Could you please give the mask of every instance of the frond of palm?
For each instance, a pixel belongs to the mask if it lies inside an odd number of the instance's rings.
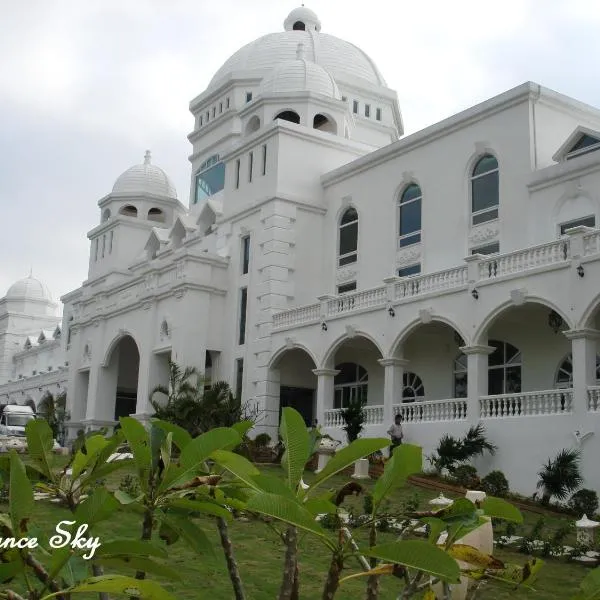
[[[542,490],[542,501],[547,504],[552,496],[560,500],[564,500],[569,494],[577,489],[583,482],[579,465],[581,456],[579,450],[563,449],[558,453],[554,459],[549,459],[538,474],[539,479],[537,483],[537,488]]]
[[[484,427],[481,423],[470,428],[462,441],[462,448],[465,460],[477,455],[483,455],[486,450],[493,456],[498,447],[487,440]]]

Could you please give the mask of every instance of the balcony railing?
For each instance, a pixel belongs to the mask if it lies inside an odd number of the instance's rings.
[[[376,425],[384,423],[384,405],[368,405],[364,407],[364,414],[365,416],[364,425]],[[341,427],[344,425],[344,421],[342,417],[342,409],[331,409],[325,411],[324,427]]]
[[[598,254],[600,251],[600,231],[596,231],[583,235],[583,244],[584,256],[588,256]]]
[[[484,396],[480,398],[480,418],[507,418],[512,417],[567,414],[572,412],[573,398],[573,390],[569,389],[549,390],[500,395]]]
[[[342,295],[324,300],[321,304],[317,303],[280,312],[273,316],[273,329],[281,329],[318,322],[321,318],[328,319],[339,317],[357,311],[385,307],[389,302],[398,303],[432,293],[450,292],[466,288],[469,283],[485,282],[500,277],[517,276],[524,272],[543,267],[566,265],[571,257],[570,245],[570,237],[510,253],[483,258],[471,266],[461,266],[437,272],[401,279],[391,283],[391,289],[386,285],[370,289]],[[600,231],[588,233],[583,236],[584,255],[600,254]]]
[[[394,405],[394,414],[401,414],[405,422],[418,422],[449,421],[464,420],[467,416],[467,400],[463,398],[416,402]]]
[[[593,412],[600,412],[600,386],[588,386],[588,411]]]

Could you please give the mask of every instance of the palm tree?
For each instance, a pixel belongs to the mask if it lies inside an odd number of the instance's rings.
[[[65,423],[70,418],[66,408],[66,403],[67,397],[65,392],[61,393],[55,398],[50,392],[46,392],[40,401],[37,410],[38,416],[46,419],[52,430],[53,436],[61,445],[64,445],[65,437]]]
[[[198,379],[198,370],[194,367],[187,367],[183,369],[175,361],[169,360],[169,386],[158,385],[150,392],[150,401],[155,410],[162,409],[180,401],[194,396],[197,391],[197,383],[191,381],[193,378]],[[167,397],[167,403],[154,400],[155,394],[161,394]]]
[[[583,482],[579,466],[581,455],[579,450],[569,449],[562,449],[553,460],[549,459],[538,474],[539,478],[537,484],[537,488],[542,490],[542,494],[541,503],[545,505],[549,504],[551,497],[555,497],[559,500],[564,500],[569,494],[577,489]]]

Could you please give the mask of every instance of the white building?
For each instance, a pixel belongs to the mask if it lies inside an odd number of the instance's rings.
[[[68,332],[69,403],[74,429],[112,424],[122,414],[150,417],[149,390],[166,379],[168,359],[209,370],[211,378],[228,379],[245,400],[257,402],[264,413],[260,428],[275,436],[281,405],[295,406],[310,423],[315,417],[327,432],[342,439],[340,407],[356,394],[368,398],[366,435],[384,435],[396,412],[404,414],[406,438],[431,452],[444,432],[462,435],[471,424],[482,422],[499,453],[479,463],[480,470],[503,469],[513,489],[531,493],[541,464],[560,448],[581,445],[586,486],[600,488],[600,470],[592,457],[600,450],[598,366],[600,249],[600,111],[530,82],[405,138],[396,93],[390,90],[371,59],[355,46],[321,31],[318,16],[303,6],[286,18],[283,31],[263,36],[230,57],[189,107],[193,115],[190,206],[181,203],[169,178],[149,158],[120,175],[111,192],[100,200],[99,224],[88,235],[91,246],[88,279],[65,297],[63,332]]]

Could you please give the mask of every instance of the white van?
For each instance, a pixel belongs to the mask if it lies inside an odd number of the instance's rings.
[[[11,436],[25,436],[25,427],[27,423],[35,418],[35,414],[30,406],[20,405],[6,405],[0,417],[0,434]]]

